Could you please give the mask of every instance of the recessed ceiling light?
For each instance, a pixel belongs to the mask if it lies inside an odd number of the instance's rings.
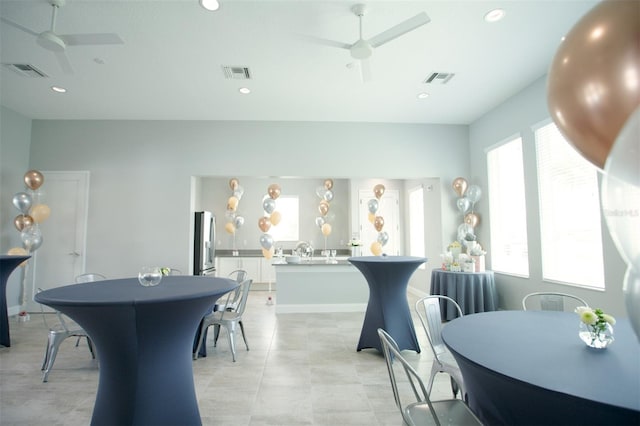
[[[493,9],[485,14],[484,19],[486,22],[490,22],[491,23],[499,21],[505,17],[506,13],[503,9]]]
[[[430,96],[429,93],[423,92],[419,93],[417,95],[418,100],[419,99],[425,99],[429,97]]]
[[[67,89],[59,86],[52,86],[51,88],[54,92],[61,93],[66,93]]]
[[[241,87],[239,90],[239,92],[243,94],[247,94],[251,93],[251,90],[250,89],[245,87]]]
[[[200,0],[200,5],[207,10],[212,11],[218,10],[220,6],[219,2],[216,0]]]

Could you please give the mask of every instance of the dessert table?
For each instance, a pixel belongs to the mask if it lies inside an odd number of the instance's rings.
[[[358,345],[357,351],[367,348],[374,348],[382,352],[381,343],[376,329],[381,328],[391,335],[397,343],[400,350],[407,349],[413,350],[419,353],[420,349],[408,304],[407,293],[407,287],[409,279],[416,269],[428,259],[421,257],[397,256],[365,256],[347,258],[366,278],[369,288],[369,297],[363,325]]]
[[[452,272],[439,269],[433,269],[431,278],[430,294],[447,296],[455,300],[461,308],[464,315],[488,311],[495,311],[498,306],[498,299],[494,275],[494,271],[474,272]],[[441,301],[441,312],[442,320],[448,321],[458,317],[458,312],[454,307],[448,308],[449,303],[445,301]]]
[[[200,425],[201,421],[194,386],[192,366],[192,353],[193,339],[200,321],[204,315],[220,296],[239,286],[235,280],[205,276],[165,276],[157,287],[142,287],[136,278],[109,280],[57,287],[36,294],[35,300],[60,311],[74,319],[91,336],[100,360],[99,383],[91,425]]]
[[[6,292],[7,280],[16,267],[32,256],[26,255],[0,255],[0,338],[0,344],[6,347],[10,347],[10,333],[8,319]]]
[[[627,319],[619,319],[614,328],[615,341],[606,349],[595,349],[587,347],[578,336],[579,318],[575,313],[544,311],[496,311],[460,317],[450,322],[443,328],[442,338],[454,356],[464,377],[469,406],[485,425],[640,425],[640,344]]]

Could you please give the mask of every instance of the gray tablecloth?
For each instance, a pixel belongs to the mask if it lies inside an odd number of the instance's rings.
[[[464,315],[476,313],[496,310],[498,306],[498,301],[493,271],[478,272],[474,273],[458,272],[450,272],[439,269],[433,269],[431,277],[431,281],[430,294],[447,296],[455,300],[460,306]],[[457,310],[446,301],[441,303],[441,315],[443,320],[452,320],[458,316]]]
[[[578,336],[579,320],[576,314],[563,312],[535,311],[498,311],[466,316],[453,320],[444,327],[442,337],[460,366],[468,393],[470,407],[486,425],[640,425],[640,344],[626,319],[620,319],[614,328],[616,340],[608,348],[599,350],[587,347]]]

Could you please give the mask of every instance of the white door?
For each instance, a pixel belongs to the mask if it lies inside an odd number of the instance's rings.
[[[29,302],[28,310],[35,311],[40,309],[38,304],[33,301],[33,296],[38,288],[47,289],[73,283],[76,276],[84,272],[85,262],[86,230],[88,206],[89,172],[52,172],[42,171],[45,179],[41,188],[45,192],[39,202],[48,205],[51,210],[50,217],[40,225],[43,241],[42,245],[34,252],[33,273],[30,280],[31,285],[26,287],[31,293],[26,295]]]
[[[384,224],[382,231],[387,232],[389,239],[386,245],[383,246],[383,253],[390,255],[398,255],[401,244],[401,238],[399,224],[399,190],[386,190],[380,200],[376,216],[381,216],[384,220]],[[359,221],[360,239],[363,245],[361,254],[364,256],[371,256],[371,244],[377,241],[379,233],[368,219],[369,213],[368,204],[370,199],[375,199],[370,190],[359,190]]]

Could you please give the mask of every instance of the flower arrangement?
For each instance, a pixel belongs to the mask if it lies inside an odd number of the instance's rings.
[[[162,276],[169,276],[171,271],[171,268],[165,267],[160,268],[160,269]]]
[[[461,245],[460,242],[456,241],[453,241],[450,245],[449,243],[448,250],[451,251],[453,250],[451,249],[461,249]]]
[[[470,251],[470,255],[475,256],[482,256],[486,254],[486,252],[479,243],[472,247]]]
[[[476,237],[473,233],[467,232],[464,238],[466,242],[467,241],[476,241]]]
[[[360,240],[353,238],[347,243],[347,246],[352,247],[358,247],[362,246],[362,244]]]
[[[593,309],[587,306],[579,306],[574,311],[579,315],[581,322],[581,330],[587,329],[579,333],[580,338],[590,347],[599,348],[604,348],[614,341],[612,327],[616,322],[614,317],[606,313],[600,308]]]

